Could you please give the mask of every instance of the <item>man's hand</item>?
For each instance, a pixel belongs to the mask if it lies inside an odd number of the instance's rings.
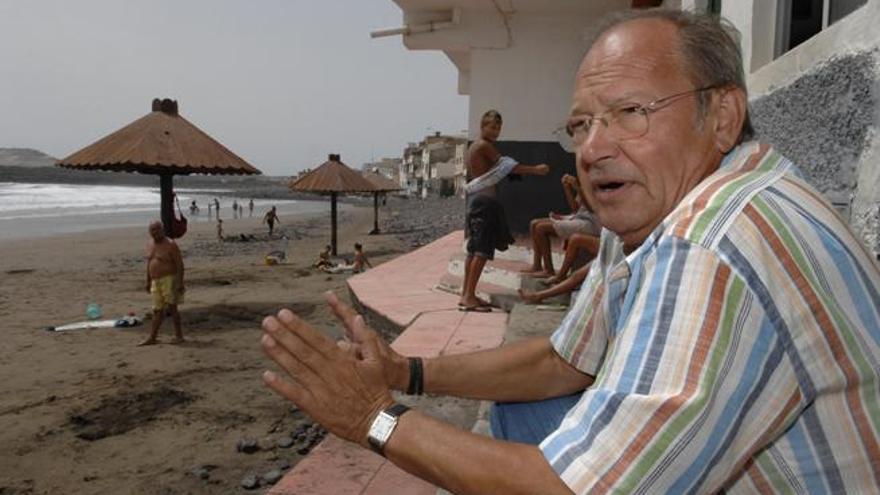
[[[382,365],[385,382],[393,389],[405,391],[409,384],[409,364],[407,358],[394,351],[386,341],[373,330],[363,325],[355,325],[355,321],[359,314],[352,308],[339,300],[331,290],[324,294],[327,301],[336,316],[344,325],[346,338],[350,341],[344,347],[360,358],[360,348],[370,342],[377,350],[377,356]]]
[[[534,166],[536,176],[537,175],[547,175],[549,172],[549,166],[546,164],[541,164]]]
[[[263,320],[264,333],[261,343],[264,350],[294,381],[288,381],[272,371],[265,371],[262,378],[272,390],[293,402],[301,409],[335,435],[367,447],[367,436],[371,422],[378,413],[394,403],[385,381],[376,340],[367,338],[360,346],[358,357],[340,348],[332,341],[285,308],[276,317],[270,316]],[[356,316],[351,323],[354,334],[367,333],[362,317]]]

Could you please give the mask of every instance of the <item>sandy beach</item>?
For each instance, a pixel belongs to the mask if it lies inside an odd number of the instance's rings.
[[[130,312],[149,314],[150,300],[144,289],[144,254],[148,239],[146,226],[0,242],[0,377],[0,494],[41,493],[130,493],[134,494],[243,493],[240,481],[249,474],[260,475],[295,464],[321,437],[323,431],[309,427],[308,419],[263,386],[259,375],[269,365],[259,348],[260,320],[283,307],[289,307],[331,336],[341,333],[321,294],[331,289],[347,300],[346,275],[327,275],[310,268],[320,248],[329,241],[329,219],[322,213],[295,218],[281,216],[281,228],[290,238],[286,265],[265,266],[263,256],[281,245],[279,239],[270,239],[257,218],[224,221],[226,235],[254,235],[255,242],[217,242],[213,224],[197,222],[180,242],[186,264],[186,303],[180,307],[187,343],[172,346],[170,320],[160,332],[161,346],[135,347],[147,335],[149,322],[133,328],[95,329],[59,333],[46,331],[45,327],[84,320],[88,303],[100,303],[105,318],[118,318]],[[361,241],[372,263],[379,264],[458,226],[460,201],[449,200],[456,208],[426,205],[418,211],[445,212],[433,220],[413,212],[411,202],[396,200],[380,210],[384,235],[367,236],[374,223],[372,207],[352,207],[340,215],[339,255],[351,255],[353,242]],[[256,453],[240,452],[249,438],[258,441]]]

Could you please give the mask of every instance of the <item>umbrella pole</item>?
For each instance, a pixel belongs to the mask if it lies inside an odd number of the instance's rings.
[[[335,257],[337,254],[337,192],[331,192],[331,254]]]
[[[378,219],[378,199],[379,193],[374,191],[374,226],[373,230],[368,235],[374,235],[379,234]]]
[[[161,219],[164,229],[165,236],[170,236],[173,219],[173,174],[160,174],[160,203]]]

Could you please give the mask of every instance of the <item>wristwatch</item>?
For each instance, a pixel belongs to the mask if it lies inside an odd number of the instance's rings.
[[[379,454],[384,456],[384,446],[390,438],[398,423],[398,418],[410,409],[410,408],[402,404],[396,403],[395,404],[380,412],[373,421],[368,433],[368,442],[373,450]]]

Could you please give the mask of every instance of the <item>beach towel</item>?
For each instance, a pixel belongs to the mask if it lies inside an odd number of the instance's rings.
[[[486,173],[468,182],[465,186],[466,193],[471,194],[493,186],[509,175],[515,166],[519,164],[516,160],[506,156],[501,156],[496,164]]]

